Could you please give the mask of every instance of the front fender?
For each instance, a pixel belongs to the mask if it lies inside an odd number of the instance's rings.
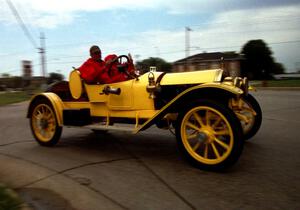
[[[59,96],[54,93],[47,92],[45,93],[41,93],[33,96],[30,102],[27,113],[27,118],[30,118],[33,110],[32,110],[34,105],[38,100],[43,99],[47,99],[52,104],[54,111],[55,112],[57,121],[59,126],[62,126],[63,124],[63,103]]]
[[[185,96],[189,95],[190,96],[194,95],[194,93],[197,94],[197,98],[194,99],[201,99],[201,95],[203,96],[205,92],[209,92],[205,90],[207,90],[222,91],[222,93],[229,93],[230,95],[234,95],[238,96],[244,93],[243,92],[240,88],[234,86],[221,83],[205,83],[205,84],[194,86],[190,88],[187,89],[179,94],[158,111],[154,116],[145,122],[142,126],[135,130],[135,133],[139,133],[138,132],[146,129],[156,122],[156,120],[160,119],[166,115],[170,109],[177,105],[180,101],[184,100]],[[184,103],[189,103],[186,101],[184,101]],[[214,98],[211,95],[210,98]]]

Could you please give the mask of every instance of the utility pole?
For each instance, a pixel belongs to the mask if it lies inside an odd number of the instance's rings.
[[[45,45],[45,36],[43,32],[41,32],[40,35],[40,45],[41,47],[37,49],[41,50],[39,52],[41,55],[41,73],[42,77],[46,77],[47,76],[46,63],[46,57],[45,52],[46,54]]]
[[[189,35],[190,31],[192,31],[189,27],[185,27],[185,55],[186,59],[185,66],[186,71],[188,67],[188,61],[187,57],[188,59],[190,52],[190,39]]]

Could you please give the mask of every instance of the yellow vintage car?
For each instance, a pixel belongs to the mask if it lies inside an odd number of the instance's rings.
[[[261,109],[254,97],[248,93],[249,88],[247,78],[240,78],[222,77],[223,69],[175,73],[156,72],[152,70],[140,76],[135,75],[131,80],[110,84],[87,84],[81,79],[79,71],[75,69],[70,73],[69,82],[64,81],[53,85],[45,92],[33,96],[29,105],[27,116],[30,121],[31,130],[36,141],[43,146],[53,146],[59,141],[63,126],[75,126],[92,130],[96,132],[111,130],[129,131],[135,134],[141,132],[154,125],[162,129],[168,129],[175,134],[181,152],[191,164],[202,169],[215,171],[225,169],[237,161],[243,149],[244,141],[251,138],[259,130],[262,119]]]

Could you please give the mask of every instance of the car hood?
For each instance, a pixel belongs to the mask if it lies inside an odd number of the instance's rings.
[[[164,75],[160,82],[160,85],[174,85],[193,84],[198,84],[210,82],[217,82],[221,81],[222,74],[223,70],[221,69],[215,69],[213,70],[205,70],[188,72],[172,73],[168,73]]]

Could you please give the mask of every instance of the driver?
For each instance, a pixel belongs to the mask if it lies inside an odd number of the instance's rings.
[[[128,58],[127,62],[123,63],[120,63],[116,54],[113,54],[106,56],[104,60],[107,65],[107,75],[110,77],[106,78],[102,78],[105,80],[105,83],[109,83],[125,81],[131,78],[131,74],[132,75],[134,71],[134,67],[133,62],[130,56]]]
[[[89,49],[91,58],[84,62],[79,68],[80,73],[83,80],[88,83],[93,84],[98,84],[96,83],[104,84],[113,83],[127,80],[129,77],[128,72],[130,73],[134,71],[134,67],[132,59],[128,59],[127,63],[120,64],[118,61],[118,57],[114,54],[106,56],[106,58],[102,61],[101,51],[98,46],[94,45]],[[124,69],[127,68],[127,71]]]

